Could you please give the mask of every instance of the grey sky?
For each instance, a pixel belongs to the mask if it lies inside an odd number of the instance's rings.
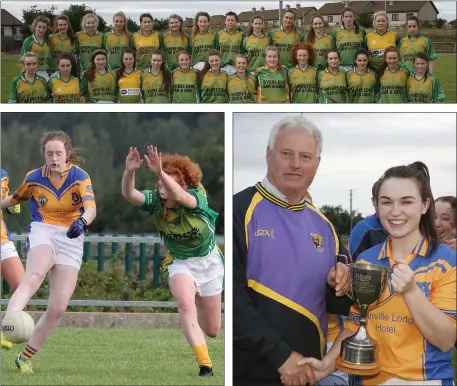
[[[320,165],[310,191],[317,206],[328,205],[342,205],[345,209],[349,210],[349,190],[353,189],[353,209],[367,215],[372,213],[371,196],[371,189],[374,182],[390,167],[420,161],[424,162],[430,170],[433,193],[435,197],[456,194],[456,115],[448,113],[405,114],[399,113],[303,113],[303,116],[315,123],[323,134],[323,151]],[[300,113],[235,113],[233,121],[234,126],[233,149],[234,174],[233,179],[235,193],[247,188],[263,178],[266,172],[265,154],[270,130],[275,123],[284,117]]]
[[[156,1],[152,0],[144,1],[139,1],[131,0],[127,2],[111,1],[59,1],[55,2],[45,1],[36,3],[32,1],[2,1],[2,8],[6,9],[20,20],[22,20],[22,9],[26,9],[35,4],[42,8],[55,4],[60,10],[64,10],[71,4],[83,3],[97,11],[105,20],[110,25],[113,14],[121,10],[129,17],[138,22],[140,14],[146,12],[150,12],[154,18],[166,18],[172,14],[177,13],[183,17],[192,17],[199,11],[203,10],[207,12],[211,15],[218,14],[224,14],[229,11],[239,12],[250,11],[254,6],[258,9],[263,6],[267,9],[274,9],[278,7],[279,1],[219,1],[215,0],[211,1]],[[456,2],[452,1],[435,1],[434,3],[439,11],[439,16],[450,21],[456,19]],[[315,6],[318,10],[326,1],[320,1],[302,2],[295,0],[293,1],[283,1],[284,6],[289,3],[294,8],[298,1],[303,7]]]

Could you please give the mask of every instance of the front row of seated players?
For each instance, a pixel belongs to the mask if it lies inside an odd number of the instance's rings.
[[[342,70],[339,52],[335,49],[327,50],[325,70],[318,70],[315,66],[315,50],[310,46],[299,42],[292,51],[294,66],[288,69],[280,65],[280,53],[274,45],[265,49],[265,65],[248,74],[249,63],[247,55],[238,54],[235,59],[235,73],[229,76],[221,67],[222,59],[219,50],[210,50],[201,72],[191,66],[191,55],[186,51],[178,52],[178,67],[170,73],[166,68],[164,53],[157,50],[152,53],[148,71],[136,70],[136,52],[130,49],[123,50],[121,60],[121,68],[115,72],[108,70],[106,50],[96,50],[92,55],[89,66],[80,79],[74,56],[64,54],[58,58],[58,73],[47,82],[36,73],[38,60],[36,53],[28,52],[22,58],[24,72],[13,80],[9,103],[41,103],[49,101],[56,103],[76,103],[81,102],[110,103],[293,103],[437,103],[446,100],[437,76],[428,72],[429,59],[425,53],[416,54],[413,61],[415,72],[411,73],[401,65],[399,49],[393,46],[385,50],[382,63],[377,72],[370,68],[368,52],[360,48],[355,55],[354,67],[348,71]]]

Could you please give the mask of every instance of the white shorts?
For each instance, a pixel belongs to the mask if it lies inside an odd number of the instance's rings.
[[[318,386],[336,386],[342,385],[346,386],[349,385],[349,378],[348,374],[343,372],[339,370],[337,370],[331,374],[317,383]],[[331,343],[327,343],[327,352],[329,351],[333,344],[333,342],[329,342]]]
[[[224,272],[224,266],[221,255],[218,249],[216,248],[206,256],[202,257],[197,257],[185,259],[174,259],[172,263],[168,266],[168,271],[170,279],[175,275],[180,274],[186,274],[192,278],[195,284],[197,294],[202,297],[214,296],[221,293],[223,290]]]
[[[41,76],[42,77],[47,81],[49,81],[50,78],[49,77],[48,73],[45,71],[37,71],[37,75]]]
[[[232,65],[231,65],[228,64],[221,68],[221,69],[225,71],[228,75],[229,76],[234,74],[235,72],[236,74],[236,67],[235,67]]]
[[[199,71],[202,71],[205,65],[205,62],[203,61],[199,62],[198,62],[193,66],[192,66],[193,68]]]
[[[379,385],[442,385],[442,380],[438,380],[420,381],[409,381],[397,378],[392,378],[387,381]]]
[[[69,266],[73,267],[79,270],[82,262],[84,238],[84,235],[71,239],[66,236],[67,228],[61,226],[32,222],[31,225],[31,229],[27,239],[26,247],[27,253],[32,248],[41,245],[49,245],[52,247],[55,259],[55,264]]]
[[[9,242],[2,243],[0,247],[1,253],[1,261],[3,261],[9,258],[13,257],[18,256],[18,253],[14,244],[12,241],[7,241]]]

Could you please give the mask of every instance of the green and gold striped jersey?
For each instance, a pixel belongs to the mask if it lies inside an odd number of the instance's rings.
[[[198,71],[194,69],[190,69],[184,70],[178,68],[173,71],[171,75],[172,85],[171,91],[172,95],[172,103],[197,103],[198,95],[198,85],[197,87],[198,79]]]
[[[398,40],[399,40],[397,32],[388,30],[385,33],[381,34],[377,32],[368,32],[365,36],[364,43],[368,51],[370,56],[369,60],[371,65],[373,69],[377,71],[381,65],[383,61],[383,57],[385,49],[390,46],[397,46]]]
[[[89,65],[91,56],[93,52],[97,49],[103,48],[103,34],[97,30],[95,34],[91,35],[84,31],[76,32],[77,46],[77,50],[79,58],[80,68],[81,71],[85,71]]]
[[[117,92],[118,88],[116,75],[114,72],[108,71],[104,74],[100,74],[100,73],[96,71],[94,81],[90,82],[87,79],[85,74],[83,75],[82,80],[82,84],[83,94],[88,96],[88,102],[96,102],[100,101],[111,102],[116,102]]]
[[[147,36],[144,35],[140,30],[133,35],[132,40],[132,46],[136,51],[137,55],[136,60],[136,69],[143,70],[151,66],[151,60],[152,52],[160,48],[161,42],[160,35],[158,32],[154,32]]]
[[[280,64],[286,67],[292,67],[293,65],[292,55],[293,47],[304,40],[303,36],[298,31],[294,31],[286,32],[283,27],[279,27],[281,28],[276,28],[269,31],[268,34],[270,40],[270,44],[276,46],[279,52],[280,56]]]
[[[248,65],[247,70],[250,72],[254,72],[256,69],[265,65],[265,50],[269,45],[270,38],[268,36],[258,37],[255,35],[251,35],[246,37],[245,37],[243,41],[242,52],[248,56]]]
[[[50,72],[53,73],[57,71],[58,61],[59,57],[64,54],[75,55],[76,51],[76,38],[74,44],[69,37],[62,39],[59,34],[53,34],[49,36],[48,43],[50,47],[50,51],[49,68]]]
[[[355,59],[355,54],[357,50],[364,48],[364,40],[366,33],[364,29],[359,25],[359,33],[356,33],[354,29],[348,30],[344,27],[344,24],[341,25],[332,32],[332,37],[335,43],[336,48],[340,53],[340,65],[345,66],[353,66]]]
[[[47,84],[45,79],[39,75],[35,75],[35,78],[33,82],[28,82],[25,77],[25,73],[22,74],[14,78],[12,82],[10,90],[10,94],[8,103],[43,103],[47,102],[49,98],[49,94]]]
[[[287,79],[286,69],[284,66],[280,69],[270,69],[266,66],[259,68],[255,72],[257,87],[257,103],[289,103],[289,89]]]
[[[236,73],[229,76],[227,86],[227,90],[230,103],[256,103],[256,81],[254,75],[249,75],[245,78],[239,77],[237,73]]]
[[[21,51],[21,56],[28,52],[35,52],[38,56],[38,66],[37,71],[44,71],[48,72],[49,70],[50,48],[49,43],[47,38],[44,38],[42,45],[39,43],[35,36],[36,35],[31,35],[24,40]]]
[[[121,66],[122,54],[125,49],[131,47],[131,41],[132,35],[126,33],[118,34],[112,31],[105,34],[103,41],[103,46],[108,54],[108,65],[110,70],[118,70]]]
[[[316,57],[313,66],[320,70],[325,69],[326,65],[326,54],[328,50],[335,48],[335,44],[332,37],[329,35],[325,34],[320,38],[315,35],[315,41],[312,45],[315,51]]]
[[[339,70],[335,75],[327,69],[318,72],[318,81],[319,103],[346,103],[347,92],[346,73]]]
[[[201,103],[227,103],[228,99],[227,88],[228,74],[221,69],[217,74],[213,74],[209,69],[205,74],[199,86],[200,100]]]
[[[142,99],[141,86],[141,79],[143,72],[139,70],[135,70],[129,73],[124,72],[118,80],[118,95],[117,99],[118,103],[141,103]]]
[[[190,45],[192,65],[194,65],[199,62],[204,62],[207,58],[207,52],[211,50],[216,48],[216,35],[213,31],[209,31],[204,34],[198,32],[194,35],[191,35],[190,40]]]
[[[221,67],[224,67],[226,65],[230,65],[235,66],[235,59],[236,55],[241,53],[242,49],[244,34],[241,30],[235,30],[234,32],[230,32],[226,29],[217,32],[216,39],[216,48],[220,51],[222,59],[221,63]]]
[[[386,69],[379,79],[380,84],[379,103],[407,103],[407,81],[409,74],[408,70],[400,65],[399,70],[393,71],[388,67]]]
[[[355,68],[346,73],[346,78],[349,97],[348,98],[349,103],[375,103],[375,97],[379,91],[378,88],[379,83],[375,72],[369,69],[363,74],[360,74],[356,72]]]
[[[162,47],[165,53],[166,61],[166,68],[170,71],[172,71],[178,67],[178,60],[177,56],[182,50],[189,51],[189,44],[190,40],[188,35],[184,34],[180,34],[179,36],[175,36],[169,31],[162,35]]]
[[[166,88],[164,86],[164,82],[163,73],[161,70],[157,75],[152,72],[148,72],[144,73],[141,77],[141,86],[143,97],[145,103],[170,103],[170,87]]]
[[[64,81],[59,73],[58,75],[50,79],[48,83],[48,87],[50,95],[52,99],[53,103],[80,103],[82,102],[81,98],[82,94],[81,81],[80,79],[71,75],[68,81]]]
[[[426,80],[424,75],[421,79],[417,79],[415,73],[413,73],[408,77],[407,81],[407,85],[408,101],[411,103],[437,103],[445,101],[445,95],[438,79],[434,74],[428,74]]]
[[[309,66],[304,70],[300,69],[298,65],[288,70],[288,79],[290,91],[290,97],[291,103],[313,103],[317,102],[317,74],[318,70],[314,66]]]
[[[420,52],[425,53],[430,60],[436,60],[437,58],[431,39],[419,33],[413,41],[410,35],[401,39],[398,45],[400,52],[401,61],[403,66],[411,72],[415,72],[414,63],[413,63],[415,55]]]

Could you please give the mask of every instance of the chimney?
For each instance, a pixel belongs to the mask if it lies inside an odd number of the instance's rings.
[[[252,12],[256,12],[256,8],[254,6],[252,9]]]
[[[344,7],[347,8],[351,7],[350,6],[350,1],[345,1],[344,3]]]
[[[297,9],[300,9],[301,6],[300,3],[297,3],[296,6]]]
[[[393,6],[394,5],[394,1],[389,1],[389,6]]]
[[[290,8],[290,4],[287,4],[286,6],[286,10],[289,10]]]
[[[262,12],[266,9],[262,6],[260,10],[262,11],[260,12]]]

